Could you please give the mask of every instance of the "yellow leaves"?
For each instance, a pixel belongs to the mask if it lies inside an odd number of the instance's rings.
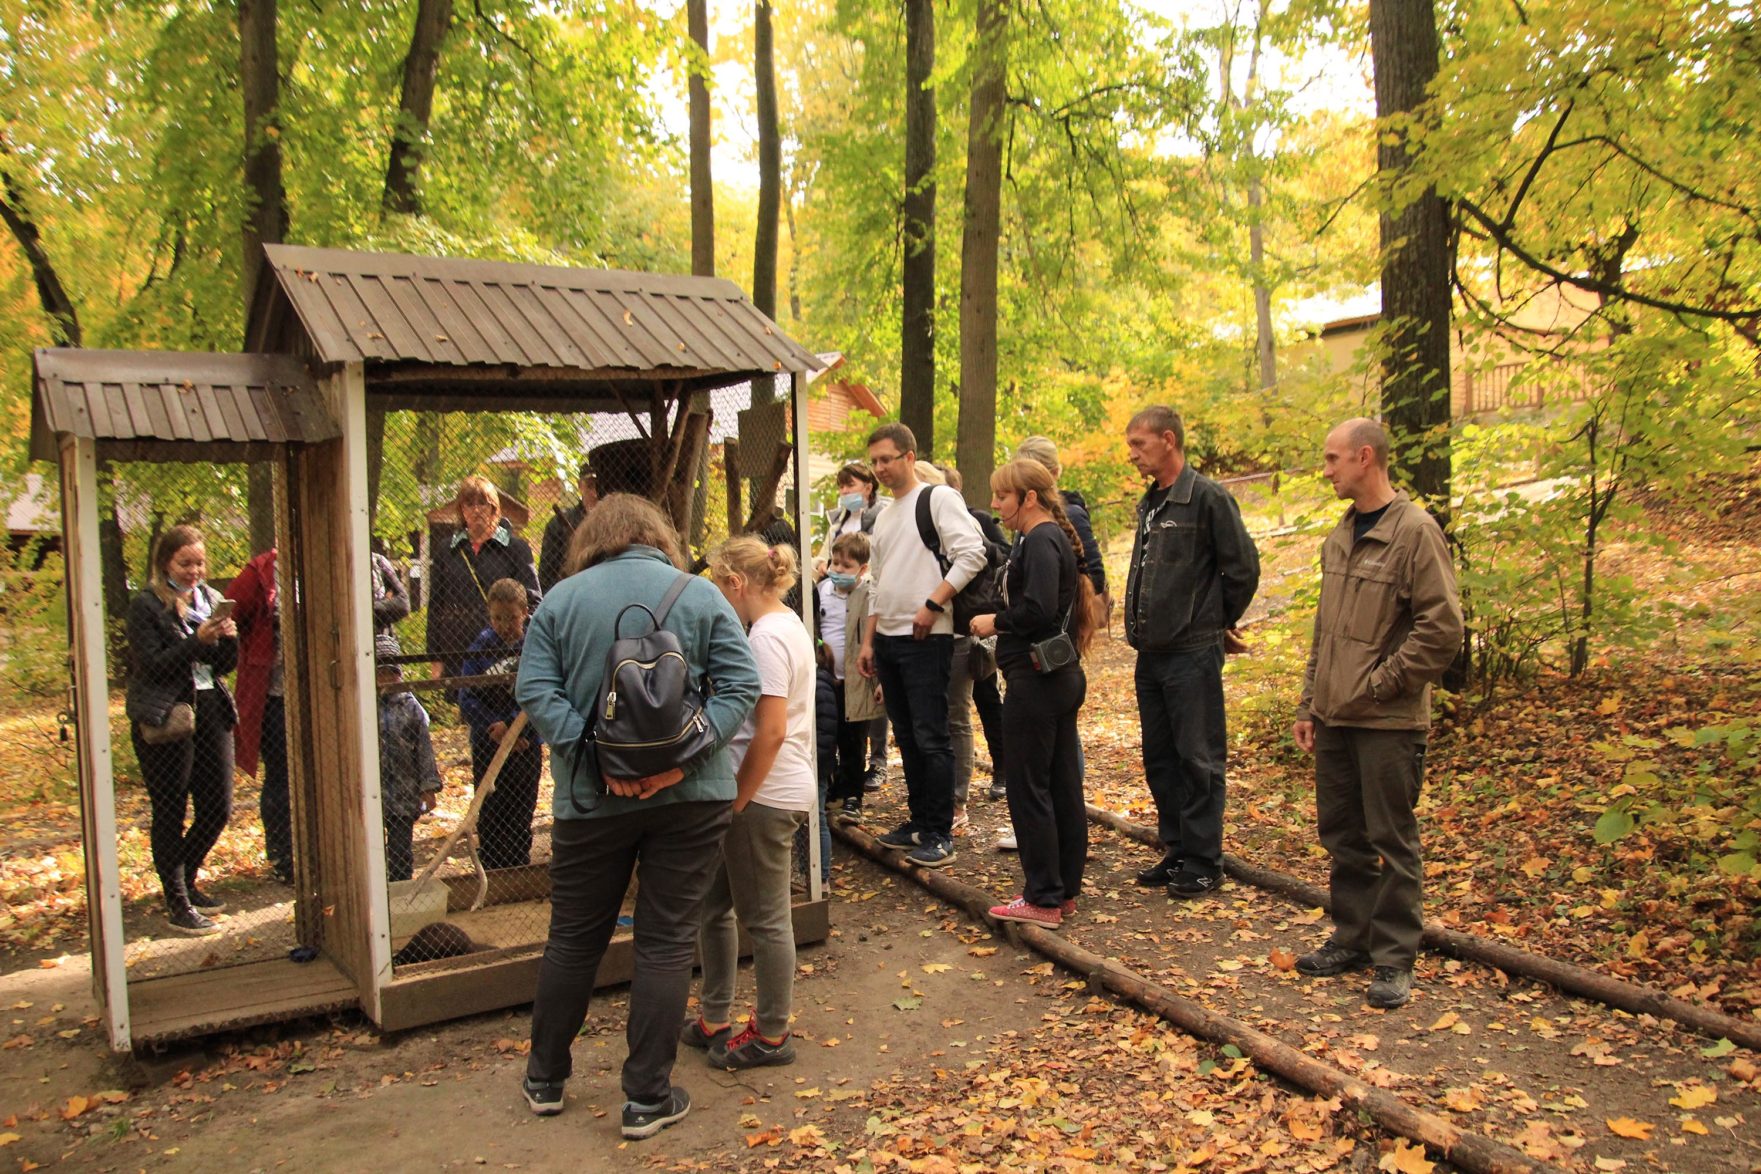
[[[1627,957],[1637,960],[1644,960],[1650,956],[1650,943],[1648,935],[1645,930],[1640,930],[1629,939],[1626,948]]]
[[[778,1145],[783,1138],[783,1129],[779,1126],[774,1126],[766,1130],[746,1135],[745,1141],[749,1149],[764,1145]]]
[[[1422,1146],[1409,1143],[1401,1139],[1396,1139],[1392,1149],[1380,1157],[1377,1169],[1398,1174],[1432,1174],[1435,1165],[1426,1158]]]
[[[1443,1015],[1427,1029],[1433,1032],[1448,1030],[1456,1034],[1467,1035],[1472,1033],[1471,1025],[1460,1020],[1459,1015],[1451,1010]]]
[[[1268,954],[1268,959],[1274,968],[1282,972],[1287,972],[1293,970],[1297,958],[1292,952],[1279,948],[1275,948]]]
[[[1313,907],[1291,918],[1292,922],[1296,924],[1314,924],[1320,921],[1325,915],[1325,910],[1320,907]]]
[[[1680,1121],[1681,1132],[1703,1136],[1709,1135],[1709,1130],[1703,1123],[1692,1117],[1685,1117]]]
[[[1627,1117],[1605,1119],[1606,1127],[1617,1136],[1638,1140],[1649,1140],[1656,1126],[1652,1123],[1643,1122]]]
[[[939,974],[947,972],[952,969],[950,964],[940,962],[924,963],[920,969],[927,974]]]
[[[968,950],[969,955],[975,957],[984,958],[994,956],[998,951],[999,947],[995,946],[984,946],[980,947],[973,947]]]
[[[1549,867],[1549,862],[1538,857],[1532,857],[1521,865],[1521,871],[1532,879],[1537,879],[1545,875]]]
[[[818,1099],[822,1094],[822,1090],[816,1086],[811,1088],[801,1089],[794,1091],[794,1096],[799,1099]]]
[[[1679,1095],[1668,1100],[1670,1105],[1690,1111],[1710,1105],[1717,1101],[1717,1090],[1710,1086],[1699,1084],[1687,1084],[1680,1087]]]
[[[1594,871],[1590,868],[1585,866],[1579,866],[1572,871],[1572,878],[1574,882],[1581,884],[1589,882],[1595,875]]]
[[[93,1106],[94,1102],[86,1097],[78,1094],[70,1097],[62,1106],[59,1112],[60,1117],[66,1121],[74,1120]]]
[[[1297,1115],[1293,1112],[1285,1117],[1285,1124],[1292,1136],[1298,1140],[1308,1142],[1320,1140],[1324,1134],[1324,1125],[1319,1121]]]
[[[1597,706],[1597,713],[1604,716],[1610,716],[1619,712],[1622,699],[1620,692],[1615,692],[1604,698]]]
[[[5,1133],[0,1133],[0,1148],[16,1143],[21,1140],[21,1135],[10,1132]]]
[[[817,1125],[809,1124],[790,1130],[788,1139],[795,1145],[803,1147],[818,1147],[824,1144],[825,1138],[822,1130]]]
[[[1443,1101],[1446,1108],[1459,1113],[1467,1113],[1476,1111],[1484,1106],[1477,1090],[1469,1088],[1451,1088],[1446,1091]]]
[[[842,1041],[837,1036],[830,1036],[825,1039],[820,1041],[820,1046],[830,1048],[840,1046]]]

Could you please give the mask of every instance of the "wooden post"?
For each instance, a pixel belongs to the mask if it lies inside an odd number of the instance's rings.
[[[60,453],[64,548],[79,786],[82,810],[89,929],[93,962],[93,985],[112,1048],[121,1053],[132,1048],[123,934],[114,791],[114,766],[110,734],[105,615],[99,535],[98,488],[95,440],[63,435]]]
[[[800,592],[800,608],[802,620],[809,632],[813,632],[812,592],[814,588],[811,569],[812,545],[808,527],[809,516],[806,477],[808,452],[807,381],[800,372],[790,372],[793,443],[793,486],[795,493],[794,523],[800,546],[802,582]],[[809,895],[814,902],[823,899],[820,825],[825,817],[822,804],[814,802],[809,811]],[[816,779],[819,769],[817,739],[809,739],[809,748]]]
[[[743,512],[739,463],[739,441],[731,437],[724,442],[724,465],[727,499],[727,530],[729,537],[739,534]]]

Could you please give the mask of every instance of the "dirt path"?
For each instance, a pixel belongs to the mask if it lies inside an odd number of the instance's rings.
[[[1429,1110],[1570,1168],[1620,1169],[1615,1163],[1683,1170],[1747,1170],[1761,1166],[1761,1094],[1728,1073],[1734,1059],[1752,1065],[1753,1055],[1706,1056],[1708,1041],[1669,1025],[1577,1000],[1470,963],[1429,955],[1421,957],[1414,1001],[1399,1012],[1376,1011],[1361,1001],[1365,975],[1310,981],[1289,970],[1295,956],[1323,940],[1328,928],[1319,910],[1303,910],[1261,891],[1232,881],[1216,900],[1180,904],[1134,884],[1134,872],[1152,862],[1151,850],[1093,826],[1083,911],[1066,925],[1065,936],[1215,1010],[1252,1025]],[[974,806],[974,827],[955,866],[961,879],[1005,898],[1020,890],[1015,857],[986,850],[1007,821],[1001,803]],[[883,826],[895,810],[877,806],[872,823]]]
[[[1019,953],[906,883],[865,862],[839,862],[832,940],[802,953],[797,1002],[800,1059],[795,1066],[736,1075],[712,1072],[683,1054],[676,1077],[695,1097],[691,1118],[647,1143],[625,1144],[617,1134],[624,992],[598,1000],[576,1053],[577,1069],[564,1116],[534,1120],[517,1097],[527,1019],[524,1009],[382,1038],[355,1017],[260,1031],[144,1059],[134,1091],[104,1057],[81,958],[0,977],[0,1005],[12,1007],[11,1043],[0,1049],[0,1115],[8,1134],[0,1160],[103,1170],[443,1169],[465,1167],[539,1170],[884,1168],[892,1155],[930,1170],[1064,1167],[1075,1169],[1147,1168],[1174,1155],[1283,1169],[1327,1169],[1389,1145],[1354,1121],[1328,1121],[1326,1106],[1279,1088],[1239,1060],[1221,1057],[1153,1019],[1095,998],[1033,956]]]

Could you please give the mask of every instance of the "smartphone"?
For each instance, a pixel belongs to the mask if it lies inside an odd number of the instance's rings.
[[[230,619],[236,606],[236,601],[228,598],[223,598],[217,601],[209,618],[216,621]]]

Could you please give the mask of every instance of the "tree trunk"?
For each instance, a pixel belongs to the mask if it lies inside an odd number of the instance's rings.
[[[691,217],[692,273],[699,276],[713,276],[715,272],[714,229],[714,204],[711,171],[711,115],[706,76],[693,65],[688,82],[689,112],[689,160]],[[702,55],[705,70],[708,66],[709,42],[707,0],[687,0],[688,34]]]
[[[77,311],[42,242],[39,230],[23,190],[12,172],[16,162],[4,137],[0,135],[0,214],[29,263],[40,304],[49,320],[52,341],[60,347],[81,347],[83,336]]]
[[[240,72],[244,132],[243,159],[248,209],[242,231],[241,297],[247,318],[264,264],[262,245],[282,242],[288,222],[278,127],[279,79],[276,0],[239,0]],[[275,544],[275,521],[272,466],[266,463],[251,466],[248,479],[249,534],[253,555]]]
[[[1388,345],[1383,358],[1382,411],[1394,442],[1396,475],[1442,519],[1449,513],[1451,487],[1449,346],[1451,298],[1447,209],[1433,187],[1400,206],[1386,208],[1380,222],[1382,316]],[[1370,12],[1371,42],[1378,118],[1384,120],[1417,110],[1438,70],[1439,47],[1432,0],[1372,0]],[[1377,162],[1386,193],[1409,163],[1404,133],[1382,132]]]
[[[969,126],[962,248],[960,319],[961,380],[956,461],[969,505],[988,505],[989,482],[995,461],[997,394],[997,298],[1005,64],[1006,10],[1001,0],[979,0]]]
[[[382,202],[384,212],[421,215],[420,173],[429,133],[440,52],[453,20],[453,0],[419,0],[415,23],[404,64],[397,122],[393,129]]]
[[[906,36],[905,151],[904,168],[900,419],[915,435],[919,455],[926,458],[934,453],[935,356],[934,351],[936,238],[935,223],[936,102],[932,79],[935,60],[935,26],[932,0],[905,0]]]
[[[766,0],[757,0],[754,10],[754,43],[759,181],[754,247],[753,304],[773,321],[776,316],[777,267],[781,181],[781,152],[778,116],[771,4]],[[754,404],[771,400],[770,381],[754,381]],[[758,399],[761,383],[764,396]]]

